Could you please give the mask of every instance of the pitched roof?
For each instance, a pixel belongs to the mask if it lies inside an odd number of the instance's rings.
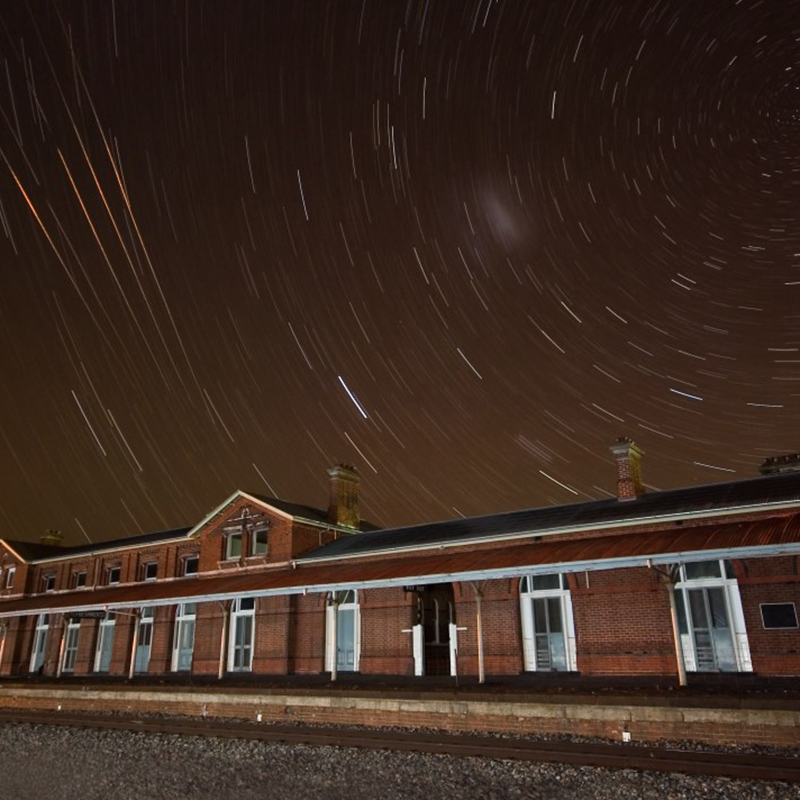
[[[52,558],[79,556],[88,553],[93,553],[106,550],[145,545],[171,539],[178,538],[187,534],[192,529],[189,527],[177,528],[99,542],[83,544],[76,546],[56,546],[6,539],[0,540],[6,543],[26,561],[30,562]]]
[[[702,513],[740,510],[746,507],[782,503],[800,503],[800,472],[781,475],[763,476],[745,480],[647,493],[636,499],[623,501],[612,498],[573,504],[543,507],[483,516],[388,529],[342,538],[304,555],[304,560],[378,554],[390,550],[468,543],[473,540],[492,538],[510,538],[517,535],[557,532],[564,529],[599,528],[668,516],[690,516]]]
[[[159,605],[230,598],[234,596],[263,596],[299,593],[304,591],[323,592],[347,588],[364,588],[507,578],[528,573],[587,571],[692,561],[726,558],[772,556],[784,553],[800,554],[800,513],[787,517],[721,524],[708,524],[663,531],[638,532],[569,540],[543,540],[488,550],[451,550],[406,557],[389,558],[370,562],[308,563],[288,568],[133,584],[49,594],[6,601],[0,604],[0,618],[45,611],[129,608],[144,605]]]
[[[329,524],[328,511],[305,505],[281,500],[280,499],[252,492],[244,493],[291,516],[305,519],[327,525]],[[365,531],[372,531],[379,530],[379,527],[367,521],[360,521],[360,530]]]

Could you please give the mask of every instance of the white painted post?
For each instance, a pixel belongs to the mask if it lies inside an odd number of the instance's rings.
[[[336,681],[338,677],[338,620],[339,600],[336,592],[333,592],[332,607],[332,617],[331,628],[332,648],[331,681]]]
[[[218,670],[218,679],[222,680],[225,672],[226,642],[228,635],[228,630],[229,614],[224,602],[220,601],[220,606],[222,610],[222,624]]]
[[[141,609],[135,614],[134,623],[134,629],[132,639],[128,680],[132,680],[135,673],[135,669],[136,651],[138,646]]]
[[[675,588],[673,580],[667,580],[667,589],[669,598],[670,612],[678,674],[678,681],[680,686],[686,686],[687,684],[684,656],[677,614],[677,609],[675,597]]]
[[[483,641],[482,622],[482,604],[483,594],[482,590],[475,586],[476,608],[476,627],[478,650],[478,660],[479,684],[485,683],[484,645]]]

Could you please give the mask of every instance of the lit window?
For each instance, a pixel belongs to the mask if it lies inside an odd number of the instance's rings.
[[[149,562],[144,565],[143,572],[143,577],[145,581],[154,580],[157,578],[158,566],[158,562]]]
[[[261,529],[253,532],[252,537],[252,555],[266,555],[268,548],[268,533],[267,529]]]
[[[187,576],[197,574],[199,570],[199,557],[195,555],[185,558],[184,563],[183,574]]]
[[[16,571],[15,567],[10,567],[7,571],[6,576],[5,587],[9,588],[13,587],[15,576]]]
[[[108,578],[107,582],[109,585],[113,584],[117,584],[120,582],[121,574],[121,567],[117,566],[111,567],[108,571]]]
[[[74,588],[84,588],[86,585],[87,574],[86,571],[79,571],[74,574],[73,580]]]
[[[226,543],[226,559],[229,560],[240,558],[242,554],[242,537],[241,533],[229,534]]]

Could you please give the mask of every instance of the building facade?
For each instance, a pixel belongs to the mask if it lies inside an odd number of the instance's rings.
[[[238,490],[195,526],[85,546],[63,548],[52,531],[36,543],[0,539],[0,676],[96,676],[187,675],[223,678],[244,673],[271,675],[363,673],[383,675],[496,676],[529,673],[674,676],[681,681],[701,673],[753,673],[764,676],[800,676],[800,456],[769,459],[753,479],[648,493],[641,485],[640,450],[625,438],[611,446],[617,466],[616,498],[382,530],[359,520],[357,470],[342,464],[329,470],[331,495],[327,512]]]

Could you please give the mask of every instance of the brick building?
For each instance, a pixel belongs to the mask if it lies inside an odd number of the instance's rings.
[[[49,532],[36,544],[0,538],[0,676],[134,675],[180,673],[220,677],[245,672],[267,675],[360,673],[397,675],[513,675],[529,672],[569,672],[584,675],[688,675],[706,672],[752,672],[766,676],[800,675],[800,455],[767,459],[758,478],[658,492],[642,490],[639,448],[624,438],[612,446],[618,473],[617,498],[381,530],[359,520],[357,470],[343,465],[329,469],[331,494],[327,512],[238,490],[195,526],[77,547],[61,547],[58,532]]]

